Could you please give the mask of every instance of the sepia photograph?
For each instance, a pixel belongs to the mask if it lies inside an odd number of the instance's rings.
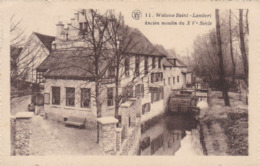
[[[197,14],[192,15],[177,13],[169,14],[155,13],[157,17],[208,17],[215,22],[208,23],[191,21],[183,24],[208,24],[207,31],[201,32],[183,40],[188,40],[193,44],[180,51],[174,47],[166,49],[163,43],[153,43],[140,29],[126,24],[124,12],[111,9],[104,10],[92,9],[72,9],[66,13],[67,18],[63,20],[64,16],[55,11],[54,19],[42,15],[38,17],[52,20],[41,25],[41,19],[26,20],[30,17],[25,12],[22,19],[20,13],[14,13],[10,20],[10,67],[11,147],[11,155],[142,155],[218,155],[244,156],[248,155],[248,38],[249,32],[248,9],[226,10],[216,9],[207,15]],[[172,22],[145,21],[145,24],[153,25],[157,24],[168,25],[175,24]],[[142,12],[136,10],[129,19],[140,19]],[[46,25],[51,30],[42,32]],[[53,20],[59,20],[54,24]]]
[[[257,161],[260,134],[257,130],[259,97],[258,83],[260,83],[258,50],[259,46],[257,36],[260,32],[256,30],[260,26],[254,17],[260,13],[255,2],[234,3],[216,2],[203,3],[187,2],[156,2],[136,4],[132,2],[72,2],[47,1],[39,2],[3,3],[1,10],[3,21],[0,31],[1,61],[1,103],[3,110],[0,115],[3,132],[1,136],[3,160],[6,165],[69,165],[93,164],[98,165],[106,163],[114,166],[120,163],[128,165],[214,165],[218,166],[231,165],[255,165]]]

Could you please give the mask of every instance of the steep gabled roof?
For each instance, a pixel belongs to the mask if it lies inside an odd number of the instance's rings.
[[[39,39],[48,50],[51,51],[51,46],[52,42],[56,39],[55,38],[54,36],[50,36],[42,34],[35,32],[34,33]]]
[[[165,55],[156,48],[146,37],[141,31],[135,28],[127,27],[130,30],[128,30],[124,40],[123,39],[122,50],[123,50],[128,53],[143,55],[156,56],[160,57],[164,57],[167,55]]]

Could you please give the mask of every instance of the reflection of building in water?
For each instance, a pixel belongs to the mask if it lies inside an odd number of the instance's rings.
[[[196,121],[184,118],[185,119],[183,119],[179,117],[170,117],[169,119],[167,116],[165,122],[161,122],[150,128],[142,134],[140,150],[141,150],[141,155],[175,155],[176,152],[181,148],[185,151],[187,150],[192,152],[192,154],[201,154],[202,150],[200,144],[200,137],[199,132],[197,129],[197,125]],[[186,132],[190,133],[188,138],[184,141],[186,145],[182,145],[182,143],[184,139],[182,139],[188,137],[187,135],[186,137]],[[188,147],[190,148],[184,150],[183,146]]]

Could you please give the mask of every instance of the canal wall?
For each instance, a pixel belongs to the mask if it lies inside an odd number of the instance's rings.
[[[108,155],[137,155],[139,152],[139,143],[141,135],[141,98],[132,98],[120,106],[119,110],[119,114],[121,118],[121,124],[116,118],[112,117],[106,117],[98,118],[97,120],[99,124],[99,144],[104,153]]]

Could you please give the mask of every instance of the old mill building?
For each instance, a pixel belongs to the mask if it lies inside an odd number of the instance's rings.
[[[86,127],[92,127],[96,126],[97,113],[95,97],[95,79],[92,73],[95,69],[95,66],[90,59],[93,53],[92,49],[85,46],[84,36],[88,31],[88,24],[82,13],[79,11],[65,28],[61,21],[57,25],[57,34],[52,44],[52,52],[41,64],[37,69],[37,74],[38,82],[44,84],[44,111],[48,114],[48,118],[60,121],[63,121],[64,117],[73,115],[74,116],[86,117],[87,120]],[[141,119],[144,121],[157,115],[163,113],[169,95],[172,89],[176,89],[185,88],[186,82],[190,80],[187,76],[187,67],[178,59],[174,57],[170,58],[158,51],[154,45],[137,29],[131,28],[130,32],[138,44],[134,45],[129,49],[124,50],[125,58],[119,72],[124,73],[120,76],[119,95],[127,88],[131,87],[124,99],[120,102],[122,103],[131,98],[141,98],[142,108],[142,114]],[[104,73],[100,82],[101,86],[102,106],[101,105],[102,116],[114,116],[115,112],[115,67],[112,63]],[[99,67],[103,69],[109,64],[103,61]],[[126,45],[130,43],[122,43]],[[82,44],[85,47],[82,49]]]

